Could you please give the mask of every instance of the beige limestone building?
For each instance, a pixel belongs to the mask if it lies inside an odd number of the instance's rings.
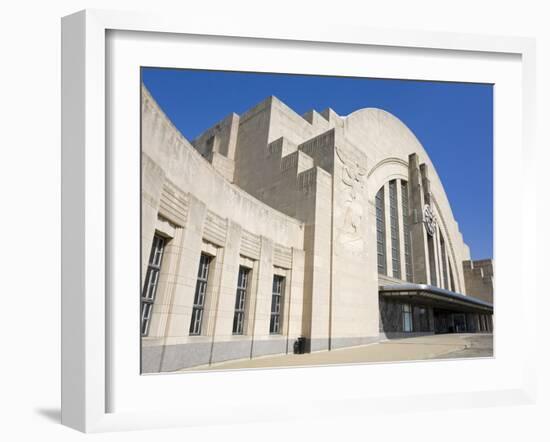
[[[472,261],[436,171],[422,145],[402,122],[382,109],[366,108],[341,117],[331,109],[299,115],[273,96],[241,115],[231,114],[191,142],[179,133],[144,87],[142,91],[142,279],[141,310],[142,368],[143,373],[170,371],[228,360],[299,351],[323,351],[399,337],[438,333],[492,331],[493,266],[491,260]]]

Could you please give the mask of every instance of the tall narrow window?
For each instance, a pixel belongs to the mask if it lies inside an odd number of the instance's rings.
[[[190,335],[200,335],[201,333],[204,311],[208,276],[209,268],[212,258],[211,256],[205,254],[201,254],[197,280],[190,326],[189,331]]]
[[[156,294],[164,249],[165,241],[161,236],[155,235],[154,237],[147,270],[145,282],[141,298],[141,335],[146,336],[148,335],[153,306]]]
[[[428,234],[427,236],[428,250],[429,258],[430,280],[430,284],[433,286],[437,286],[437,279],[435,263],[435,248],[434,237]]]
[[[403,331],[406,332],[412,332],[412,318],[411,305],[409,304],[402,304],[402,309]]]
[[[248,284],[250,269],[240,266],[239,268],[237,289],[234,315],[233,328],[233,334],[238,335],[242,335],[244,330],[245,310],[246,300],[246,296]]]
[[[409,210],[408,189],[408,185],[406,181],[401,181],[402,209],[402,218],[404,238],[404,247],[405,269],[406,273],[405,278],[407,282],[413,282],[412,260],[412,256],[411,249],[412,251],[409,223]]]
[[[385,275],[386,273],[386,254],[385,231],[385,220],[384,197],[384,186],[377,193],[375,198],[376,214],[376,222],[377,244],[377,253],[378,273]]]
[[[441,252],[441,258],[443,274],[443,288],[448,289],[449,287],[448,275],[447,266],[447,258],[446,253],[445,242],[440,229],[439,231],[440,244]]]
[[[285,278],[278,275],[274,275],[273,281],[272,296],[271,310],[270,327],[270,334],[281,334],[281,316],[283,301],[284,290],[284,286]]]
[[[455,292],[455,286],[454,277],[452,269],[450,259],[448,262],[449,266],[450,276],[450,283],[451,291]]]
[[[395,278],[401,279],[400,249],[399,240],[399,227],[397,203],[397,184],[396,180],[391,180],[389,183],[390,221],[391,239],[392,263],[392,273]]]

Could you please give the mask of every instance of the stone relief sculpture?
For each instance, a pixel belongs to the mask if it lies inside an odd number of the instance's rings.
[[[426,230],[429,235],[432,236],[435,234],[437,224],[437,220],[435,215],[430,205],[429,204],[425,204],[423,212],[423,218]]]
[[[342,164],[342,169],[341,182],[344,186],[344,222],[338,237],[338,242],[350,250],[359,252],[363,250],[364,246],[364,240],[361,227],[363,223],[364,211],[363,201],[360,196],[364,192],[365,184],[366,168],[362,166],[355,160],[348,155],[341,149],[336,146],[336,153],[338,158]]]

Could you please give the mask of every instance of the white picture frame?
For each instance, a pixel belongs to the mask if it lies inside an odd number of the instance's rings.
[[[358,415],[382,411],[393,412],[407,409],[413,402],[416,409],[470,407],[474,398],[477,406],[489,406],[504,403],[533,403],[535,390],[534,339],[528,340],[514,367],[514,375],[507,384],[491,385],[489,389],[461,387],[462,391],[448,392],[429,391],[425,395],[411,390],[401,395],[391,394],[373,397],[360,391],[350,397],[345,391],[312,397],[308,400],[309,408],[304,411],[304,403],[271,409],[252,403],[239,403],[248,411],[237,418],[224,408],[224,397],[216,404],[205,404],[192,412],[172,405],[143,407],[135,410],[114,407],[110,399],[114,387],[114,356],[110,338],[116,320],[109,295],[111,285],[109,269],[114,258],[112,246],[114,230],[109,227],[114,200],[112,182],[113,171],[108,146],[110,134],[106,130],[106,120],[110,118],[107,98],[110,78],[105,76],[109,55],[107,36],[109,32],[131,33],[138,32],[169,36],[214,36],[218,38],[236,38],[255,42],[324,44],[345,48],[370,47],[382,52],[397,48],[405,52],[417,49],[430,51],[434,58],[446,54],[469,54],[481,60],[491,54],[515,57],[521,65],[521,91],[511,91],[519,99],[521,120],[514,134],[519,136],[522,168],[517,172],[527,177],[534,161],[535,51],[534,40],[525,38],[367,29],[314,23],[298,27],[286,23],[214,22],[198,17],[191,21],[173,17],[139,13],[87,10],[63,18],[62,25],[62,376],[62,424],[86,432],[212,424],[294,418],[301,416]],[[527,276],[526,256],[535,252],[534,218],[536,193],[524,183],[517,192],[523,207],[517,221],[522,228],[515,261],[521,263],[518,284],[520,291],[519,303],[523,308],[536,302],[535,281]],[[270,373],[247,373],[219,374],[214,383],[224,383],[228,380],[260,385]],[[292,385],[304,374],[298,370],[277,370],[284,373],[277,380]],[[175,385],[177,376],[146,376],[150,384],[162,382],[165,389]],[[518,322],[524,336],[534,336],[536,324],[522,316]],[[498,296],[495,303],[496,334],[505,330],[505,322],[500,323]],[[363,367],[354,367],[345,373],[352,378],[358,376]],[[497,290],[505,290],[499,282],[501,267],[497,260]],[[512,254],[505,251],[500,255],[497,240],[494,245],[498,257]],[[469,373],[467,365],[457,365],[454,369]],[[318,372],[330,377],[334,372],[320,368]],[[204,373],[193,382],[209,382]],[[496,107],[495,119],[503,118]],[[496,225],[500,222],[497,209],[495,213]],[[496,359],[500,356],[497,336]],[[145,391],[153,386],[143,385]]]

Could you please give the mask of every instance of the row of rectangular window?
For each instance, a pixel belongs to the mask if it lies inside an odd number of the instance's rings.
[[[148,266],[145,283],[141,299],[141,336],[147,336],[160,273],[160,268],[164,251],[165,239],[155,234]],[[201,335],[204,317],[209,272],[213,259],[209,254],[201,253],[189,329],[189,335],[194,336]],[[234,312],[232,333],[236,335],[244,335],[247,297],[251,269],[240,265],[238,277]],[[272,298],[269,329],[271,334],[280,334],[282,329],[281,325],[285,280],[285,276],[274,275],[273,280]]]

